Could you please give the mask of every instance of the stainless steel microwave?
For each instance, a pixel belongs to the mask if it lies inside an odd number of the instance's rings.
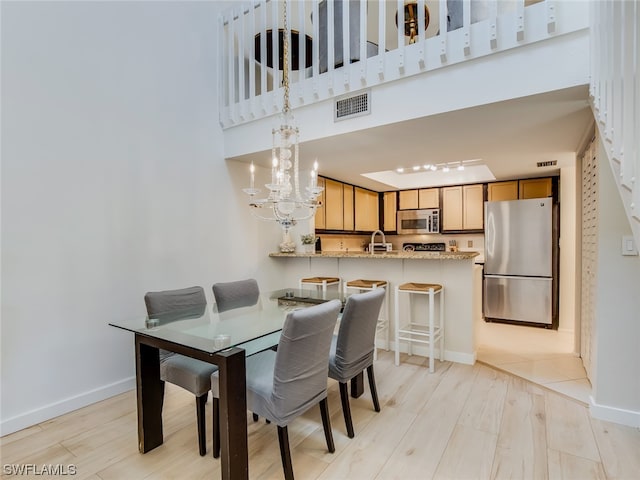
[[[397,212],[397,234],[415,234],[440,233],[440,209],[424,209],[422,210],[405,210]]]

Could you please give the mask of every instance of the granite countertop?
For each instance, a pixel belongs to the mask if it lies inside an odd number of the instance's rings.
[[[322,251],[324,252],[311,253],[301,252],[283,253],[277,252],[268,254],[271,257],[297,258],[352,258],[375,259],[412,259],[443,260],[463,260],[472,259],[479,255],[479,252],[473,251],[443,252],[407,252],[403,251],[383,252],[372,254],[362,251],[355,251],[351,252],[343,251]]]

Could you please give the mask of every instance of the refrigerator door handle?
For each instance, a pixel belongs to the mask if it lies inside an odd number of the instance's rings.
[[[530,276],[532,277],[524,276],[502,275],[489,274],[485,274],[484,277],[487,278],[509,279],[525,279],[530,278],[545,281],[552,281],[552,277],[546,277]]]

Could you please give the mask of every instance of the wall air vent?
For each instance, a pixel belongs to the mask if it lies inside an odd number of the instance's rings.
[[[335,101],[334,116],[334,121],[342,120],[370,114],[371,110],[370,89],[362,93],[354,95],[338,97]]]
[[[546,167],[556,166],[557,164],[557,160],[550,160],[552,161],[537,162],[537,168]]]

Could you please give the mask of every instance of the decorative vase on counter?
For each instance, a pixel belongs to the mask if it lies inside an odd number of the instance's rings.
[[[281,243],[279,244],[279,248],[281,253],[291,253],[295,252],[296,245],[293,241],[292,243],[290,235],[288,231],[283,232],[283,238]]]
[[[300,236],[301,238],[301,242],[302,252],[307,253],[315,253],[315,248],[316,238],[314,234],[304,234]]]

